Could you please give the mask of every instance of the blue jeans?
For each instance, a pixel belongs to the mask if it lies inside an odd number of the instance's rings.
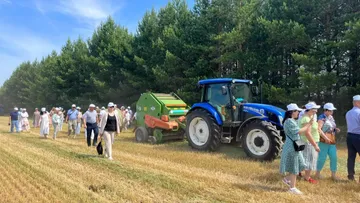
[[[355,165],[356,155],[359,154],[360,154],[360,134],[358,134],[348,133],[347,138],[348,157],[347,161],[348,177],[349,178],[353,178],[353,177],[355,174]]]
[[[322,142],[319,142],[318,145],[320,149],[317,162],[317,171],[321,171],[322,170],[328,155],[329,155],[330,161],[330,169],[332,172],[336,172],[337,170],[337,152],[336,145],[327,144]]]
[[[99,131],[98,128],[97,123],[92,123],[94,124],[88,123],[86,123],[87,138],[87,142],[88,146],[91,146],[91,134],[93,129],[94,131],[94,135],[93,146],[96,146],[97,142],[98,135]]]
[[[12,120],[11,123],[11,129],[10,130],[13,134],[14,130],[14,126],[16,128],[16,132],[17,132],[21,131],[19,129],[19,124],[18,120]]]

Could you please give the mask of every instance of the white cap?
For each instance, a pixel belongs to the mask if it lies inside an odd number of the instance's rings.
[[[324,109],[331,110],[331,111],[336,110],[336,109],[332,103],[327,103],[324,105]]]
[[[322,106],[316,104],[315,102],[309,102],[309,103],[305,105],[305,107],[307,110],[314,109],[318,109]]]
[[[130,109],[130,106],[128,106],[128,109]]]
[[[89,107],[90,109],[92,107],[93,108],[97,107],[93,104],[90,104]]]
[[[289,111],[293,111],[298,110],[296,111],[301,111],[304,109],[299,108],[297,104],[293,103],[292,103],[288,105],[287,106],[287,110]]]
[[[72,104],[72,108],[75,107],[77,106],[74,104]]]
[[[112,102],[110,102],[109,104],[108,102],[108,107],[114,107],[116,105]]]
[[[103,110],[105,110],[105,107],[100,108]]]
[[[43,107],[42,109],[41,107],[41,111],[44,112],[46,111],[46,108]]]
[[[61,110],[59,108],[55,108],[56,112],[57,111]]]
[[[13,109],[16,111],[18,111],[18,108],[16,107]]]
[[[81,107],[77,107],[75,108],[79,110],[80,108]]]
[[[353,97],[353,101],[360,101],[360,95],[356,95]]]
[[[24,111],[26,111],[26,108],[21,109]]]

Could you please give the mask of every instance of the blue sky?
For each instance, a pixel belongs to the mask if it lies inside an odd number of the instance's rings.
[[[33,62],[36,58],[40,59],[48,54],[53,50],[59,51],[69,36],[73,41],[80,36],[85,39],[91,36],[95,28],[110,15],[114,18],[117,23],[128,28],[131,32],[135,33],[139,21],[141,20],[145,12],[153,8],[158,9],[165,6],[170,0],[0,0],[0,86],[10,77],[12,73],[21,62],[29,60]],[[192,8],[195,0],[187,0],[189,7]]]

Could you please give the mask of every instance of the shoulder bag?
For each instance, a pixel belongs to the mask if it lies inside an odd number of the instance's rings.
[[[303,151],[305,148],[305,142],[300,139],[295,141],[291,139],[288,135],[286,135],[293,143],[295,151]]]

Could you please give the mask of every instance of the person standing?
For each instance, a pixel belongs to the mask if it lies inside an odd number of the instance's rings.
[[[82,116],[83,116],[81,112],[81,108],[79,107],[77,107],[77,109],[79,113],[78,115],[77,126],[76,130],[75,135],[80,135],[82,120]]]
[[[296,104],[292,103],[287,106],[287,112],[285,113],[285,117],[283,122],[284,130],[286,137],[282,152],[280,164],[280,174],[288,174],[282,181],[291,188],[290,189],[289,192],[293,194],[302,194],[302,192],[296,188],[296,175],[301,171],[305,169],[305,163],[303,155],[301,151],[295,151],[294,145],[293,141],[301,140],[299,133],[303,133],[310,130],[310,126],[312,125],[313,120],[311,120],[307,123],[300,129],[298,123],[296,120],[298,117],[301,110]]]
[[[34,125],[33,126],[34,128],[38,128],[40,125],[40,121],[39,123],[40,119],[40,113],[38,109],[39,108],[35,108],[35,111],[33,115],[34,121]]]
[[[99,134],[98,123],[99,123],[98,114],[95,109],[95,105],[94,104],[90,104],[89,106],[89,110],[85,112],[83,116],[84,126],[87,132],[87,143],[90,148],[91,144],[91,136],[92,131],[94,131],[94,135],[93,146],[96,146],[97,142],[98,134]]]
[[[66,112],[63,112],[63,108],[61,107],[59,107],[60,110],[58,114],[59,114],[60,118],[59,131],[62,131],[63,127],[64,120],[65,118],[64,117],[64,113]]]
[[[66,123],[68,123],[68,137],[73,131],[73,135],[75,135],[75,133],[77,125],[77,121],[79,112],[76,110],[76,106],[77,105],[73,104],[71,109],[68,110],[66,118]]]
[[[25,108],[24,108],[20,114],[21,118],[21,124],[22,130],[28,132],[30,129],[30,124],[28,118],[29,116]]]
[[[10,113],[9,119],[9,123],[7,123],[11,126],[10,128],[10,132],[12,133],[14,132],[14,128],[15,128],[17,133],[21,132],[20,131],[19,126],[19,114],[18,109],[19,108],[15,107],[13,112]]]
[[[337,153],[335,137],[335,133],[340,131],[340,129],[336,127],[335,121],[332,115],[334,110],[337,110],[332,103],[326,103],[324,106],[324,113],[318,117],[318,124],[320,135],[320,139],[319,146],[320,150],[317,163],[317,168],[316,177],[320,180],[320,173],[325,163],[328,154],[330,158],[330,167],[332,174],[332,179],[335,181],[339,179],[336,177],[337,165]]]
[[[47,139],[47,135],[49,134],[50,121],[49,123],[50,118],[49,120],[49,114],[46,110],[46,108],[42,108],[40,114],[41,115],[40,120],[40,137]]]
[[[356,180],[355,179],[354,174],[355,176],[355,162],[357,154],[360,154],[360,95],[355,95],[353,98],[353,108],[346,113],[347,133],[347,139],[348,157],[347,161],[348,179],[352,181]],[[359,180],[360,182],[360,177]]]
[[[19,132],[22,132],[23,131],[22,126],[22,119],[21,114],[23,110],[23,108],[20,108],[20,111],[18,113],[18,120]]]
[[[318,157],[318,153],[320,150],[318,146],[318,142],[320,141],[320,137],[318,127],[318,123],[316,122],[312,122],[311,130],[306,132],[300,133],[301,137],[301,138],[305,143],[306,141],[305,148],[303,154],[306,166],[305,168],[305,172],[304,179],[309,182],[313,184],[317,183],[318,182],[310,177],[312,171],[316,171],[316,165]],[[309,102],[309,103],[305,105],[306,109],[304,114],[301,119],[299,123],[300,124],[300,128],[302,128],[308,123],[316,119],[316,115],[317,111],[320,107],[318,104],[317,106],[315,102]]]
[[[104,138],[105,144],[105,157],[108,157],[109,160],[113,160],[112,155],[112,146],[114,142],[114,139],[115,133],[119,134],[120,132],[120,121],[118,116],[114,110],[115,106],[111,101],[108,105],[108,112],[103,115],[101,119],[101,121],[100,136]]]
[[[53,113],[52,120],[52,124],[54,128],[54,130],[53,139],[56,140],[57,135],[59,131],[59,127],[60,127],[59,125],[61,121],[61,119],[59,113],[60,109],[59,108],[55,108]]]

